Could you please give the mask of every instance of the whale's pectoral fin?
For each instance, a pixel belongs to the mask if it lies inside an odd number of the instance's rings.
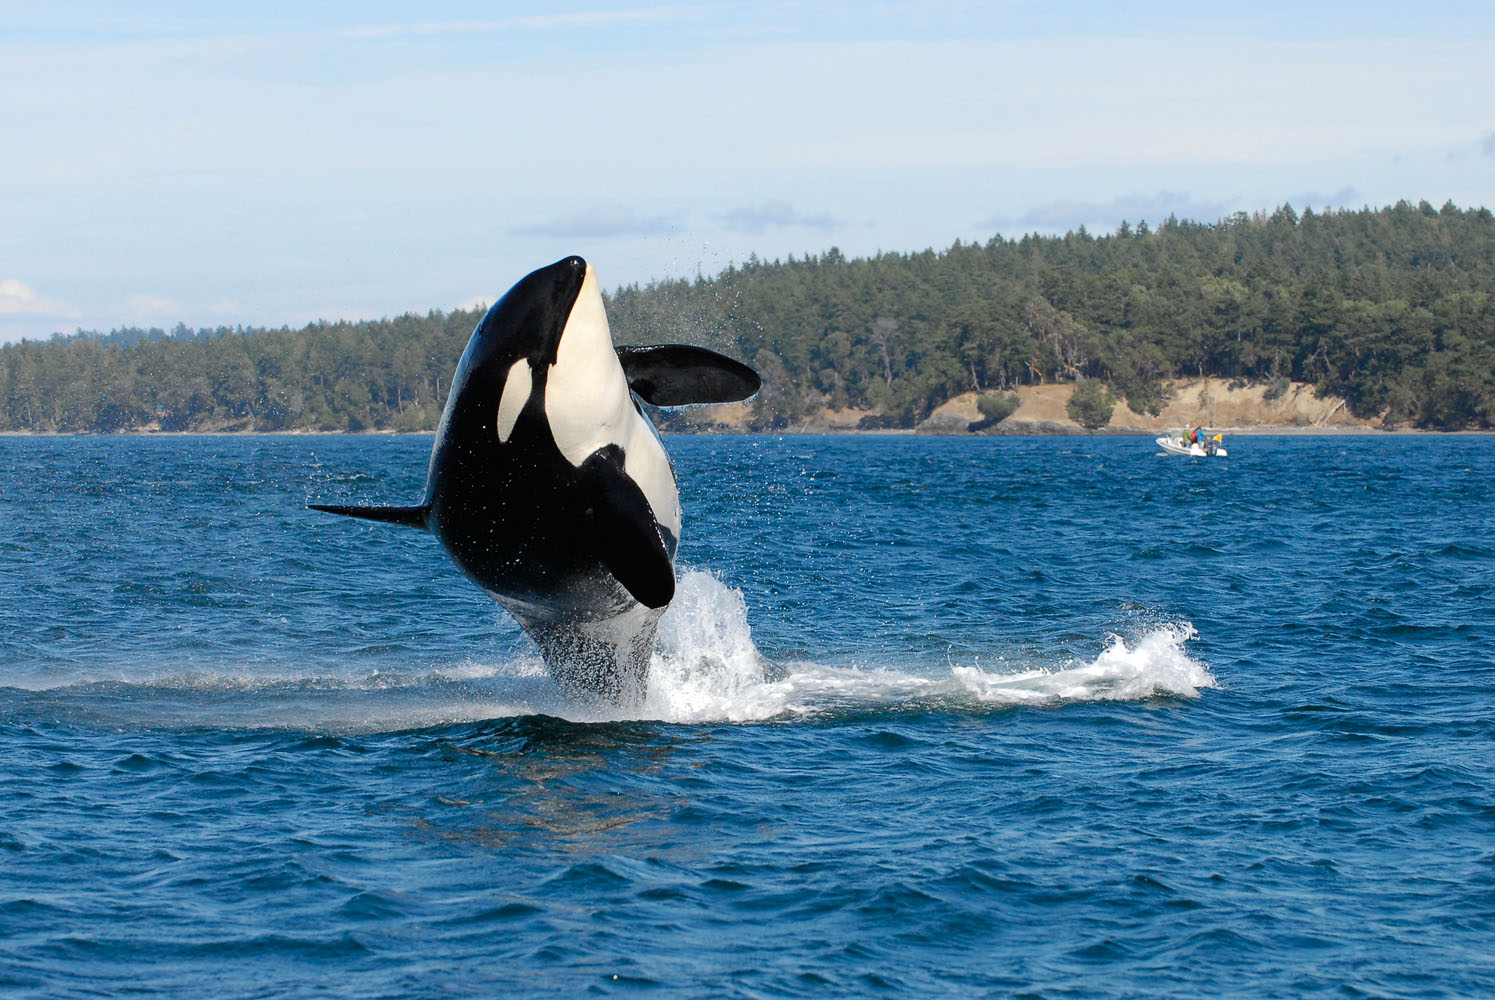
[[[308,508],[314,510],[429,530],[429,506],[345,506],[309,504]]]
[[[662,406],[739,401],[748,398],[758,391],[761,381],[757,373],[749,366],[726,356],[703,348],[684,345],[654,345],[650,346],[618,346],[616,350],[631,390],[651,405]]]
[[[598,555],[602,562],[618,581],[639,603],[651,608],[662,608],[672,600],[675,587],[674,567],[654,514],[644,493],[622,468],[622,453],[615,445],[597,451],[582,465],[580,473],[591,511]]]

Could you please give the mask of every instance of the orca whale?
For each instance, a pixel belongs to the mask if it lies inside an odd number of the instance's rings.
[[[653,425],[634,397],[659,406],[736,401],[753,396],[761,383],[754,369],[716,352],[686,345],[614,346],[595,272],[581,257],[572,256],[527,275],[489,309],[472,334],[456,369],[431,452],[424,501],[414,506],[308,505],[311,509],[423,529],[433,533],[458,568],[509,612],[538,644],[547,668],[562,686],[624,703],[642,700],[658,620],[675,593],[674,559],[682,527],[675,472]]]

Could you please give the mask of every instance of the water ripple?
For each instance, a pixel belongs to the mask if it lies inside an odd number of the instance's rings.
[[[658,994],[677,996],[1482,996],[1495,990],[1491,929],[1495,630],[1485,606],[1495,587],[1495,449],[1486,437],[1248,440],[1214,466],[1169,462],[1125,439],[671,439],[687,518],[679,598],[664,623],[645,708],[628,714],[564,697],[512,622],[440,562],[427,537],[310,517],[303,502],[417,497],[429,439],[0,439],[0,736],[6,753],[0,839],[0,992],[22,996],[108,995],[134,981],[163,996],[384,996]]]

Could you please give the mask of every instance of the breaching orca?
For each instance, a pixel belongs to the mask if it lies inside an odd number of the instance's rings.
[[[527,275],[489,309],[474,331],[458,364],[432,449],[424,502],[417,506],[309,506],[313,509],[425,529],[433,533],[462,572],[510,612],[539,646],[548,668],[562,685],[622,702],[638,701],[643,695],[658,620],[675,593],[674,557],[682,525],[674,471],[654,427],[633,397],[661,406],[743,400],[757,391],[761,380],[750,367],[715,352],[688,345],[614,347],[596,274],[581,257],[570,257]]]

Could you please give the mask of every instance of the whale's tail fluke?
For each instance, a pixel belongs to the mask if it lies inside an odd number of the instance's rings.
[[[429,531],[429,521],[430,509],[429,505],[410,506],[348,506],[308,504],[309,509],[335,514],[395,524]]]

